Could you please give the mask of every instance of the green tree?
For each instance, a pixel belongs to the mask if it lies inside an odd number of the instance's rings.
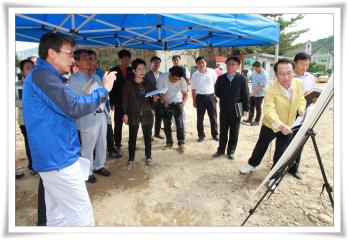
[[[309,72],[322,74],[326,71],[326,67],[324,65],[320,65],[314,62],[311,62],[309,65],[308,73]]]
[[[16,53],[15,58],[15,64],[16,68],[19,68],[19,65],[20,61]]]
[[[304,18],[304,14],[300,14],[287,20],[286,20],[282,14],[266,14],[263,16],[270,18],[274,21],[280,24],[280,34],[279,51],[279,55],[283,55],[289,51],[290,51],[297,47],[298,46],[293,44],[295,40],[303,34],[309,31],[309,29],[294,30],[290,30],[290,28],[297,26],[298,22]],[[275,50],[275,46],[265,46],[258,49],[261,51],[265,53],[274,54]]]

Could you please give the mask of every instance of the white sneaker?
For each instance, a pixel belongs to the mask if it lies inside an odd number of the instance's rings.
[[[272,189],[270,190],[275,190],[276,186],[275,182],[276,183],[275,181],[274,183],[275,179],[271,179],[269,180],[268,181],[268,187]]]
[[[255,171],[256,171],[256,168],[253,166],[249,164],[247,164],[242,168],[240,169],[240,173],[245,174]]]

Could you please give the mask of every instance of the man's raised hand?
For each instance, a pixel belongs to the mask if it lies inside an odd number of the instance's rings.
[[[116,74],[117,72],[115,71],[111,71],[113,72],[105,72],[104,76],[103,77],[102,86],[107,89],[108,93],[109,92],[112,90],[114,82],[116,79]]]

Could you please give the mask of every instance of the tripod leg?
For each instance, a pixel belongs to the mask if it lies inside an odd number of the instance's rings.
[[[255,211],[263,200],[271,190],[271,188],[269,187],[257,203],[254,208],[253,208],[249,210],[249,214],[242,224],[241,226],[245,226],[244,225],[248,220],[254,213]]]
[[[332,195],[332,188],[329,184],[326,175],[323,165],[320,155],[315,138],[315,134],[314,132],[311,136],[311,137],[313,143],[317,158],[320,168],[324,182],[324,187],[325,187],[329,197],[332,207],[332,208],[334,207],[334,203]]]

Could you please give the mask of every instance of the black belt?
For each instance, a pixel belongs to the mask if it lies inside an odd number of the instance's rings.
[[[100,109],[95,112],[97,113],[103,113],[103,110]]]
[[[214,93],[210,94],[196,94],[199,95],[206,96],[207,97],[214,96]]]

